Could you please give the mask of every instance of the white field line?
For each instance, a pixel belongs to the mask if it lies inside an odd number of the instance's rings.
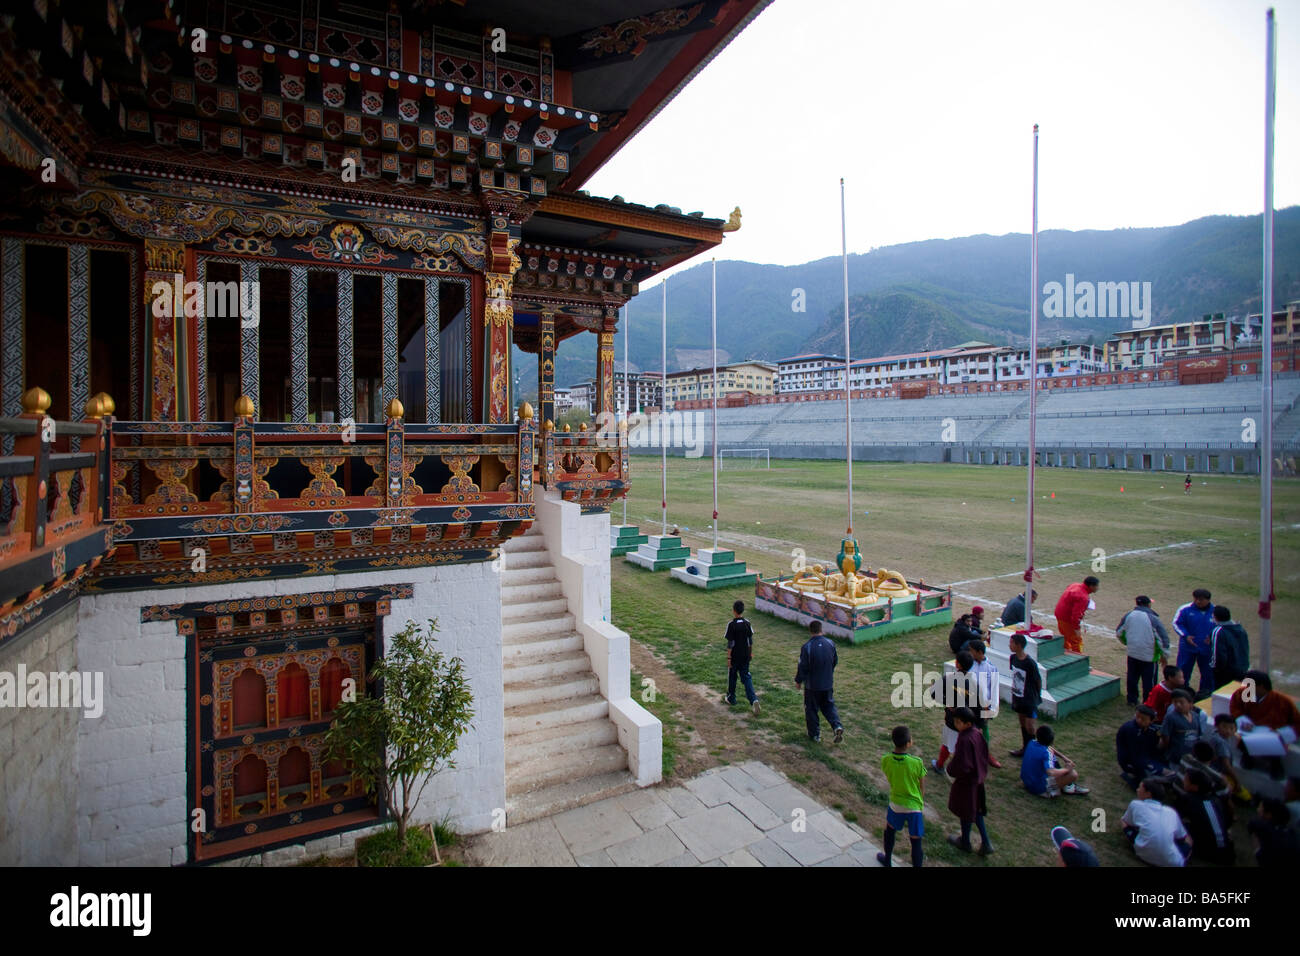
[[[1105,555],[1105,560],[1109,561],[1116,558],[1153,553],[1166,550],[1190,547],[1205,543],[1217,543],[1217,539],[1198,539],[1189,541],[1180,542],[1149,548],[1137,549]],[[951,582],[951,586],[955,587],[978,582],[998,580],[1003,578],[1023,576],[1023,569],[992,576]],[[1092,558],[1035,569],[1035,571],[1049,571],[1073,567],[1092,563]]]

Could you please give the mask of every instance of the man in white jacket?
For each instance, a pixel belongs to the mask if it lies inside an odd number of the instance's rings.
[[[1117,638],[1127,645],[1127,701],[1133,707],[1147,698],[1154,683],[1157,658],[1167,656],[1170,646],[1169,636],[1157,613],[1151,608],[1151,599],[1143,594],[1136,598],[1135,607],[1124,616],[1116,630]],[[1141,683],[1141,696],[1137,695]]]

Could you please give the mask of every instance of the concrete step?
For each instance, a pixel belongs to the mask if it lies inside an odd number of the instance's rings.
[[[508,777],[512,767],[557,754],[589,749],[616,743],[618,738],[616,725],[606,717],[572,724],[559,725],[508,737],[506,741],[506,764]]]
[[[504,684],[504,705],[507,711],[533,704],[566,700],[600,693],[599,680],[589,671],[585,674],[563,674]]]
[[[545,537],[539,534],[526,534],[511,539],[503,546],[509,555],[527,553],[546,550]]]
[[[627,753],[615,743],[580,750],[540,757],[508,769],[506,775],[506,792],[508,797],[556,785],[619,771],[627,771]]]
[[[584,643],[582,636],[574,633],[564,634],[542,634],[530,640],[521,640],[503,646],[503,664],[508,667],[513,662],[523,662],[571,651],[583,651]]]
[[[507,570],[517,570],[531,568],[551,568],[551,563],[549,552],[542,550],[515,551],[507,548],[504,564]]]
[[[526,584],[543,583],[557,580],[552,566],[548,564],[536,567],[522,568],[511,567],[507,564],[502,571],[502,587],[513,587]]]
[[[508,826],[512,826],[581,806],[603,799],[636,790],[635,778],[626,769],[591,777],[571,781],[509,797],[506,802],[506,821]]]
[[[566,613],[559,615],[551,615],[543,617],[516,619],[502,622],[502,638],[505,645],[533,639],[546,635],[566,635],[576,631],[576,622],[573,614]]]
[[[549,677],[564,675],[587,674],[591,672],[590,660],[584,650],[578,649],[555,654],[508,658],[503,660],[503,675],[506,686]]]
[[[568,611],[567,599],[561,596],[550,599],[507,604],[503,603],[501,612],[503,624],[511,624],[519,621],[534,620],[564,616]]]
[[[1098,705],[1122,694],[1121,681],[1119,677],[1094,671],[1086,676],[1044,692],[1043,709],[1057,719]]]
[[[509,583],[503,580],[501,591],[503,605],[512,605],[563,598],[560,582],[553,579],[549,581],[544,581],[517,583]]]
[[[505,730],[508,750],[510,737],[553,727],[580,723],[596,719],[607,719],[609,712],[608,701],[597,693],[592,693],[580,698],[563,702],[558,705],[554,702],[545,702],[512,708],[507,706],[505,716]]]

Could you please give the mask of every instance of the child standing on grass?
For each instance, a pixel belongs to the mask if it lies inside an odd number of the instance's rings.
[[[1009,660],[1012,680],[1012,709],[1018,716],[1022,740],[1021,748],[1010,753],[1014,757],[1023,757],[1027,744],[1034,739],[1036,710],[1041,702],[1041,678],[1036,661],[1027,654],[1026,647],[1027,641],[1025,635],[1014,631],[1009,640],[1012,654]]]
[[[905,726],[897,726],[892,730],[893,752],[885,754],[882,760],[882,770],[891,785],[884,834],[884,852],[877,852],[877,860],[882,866],[891,867],[896,832],[906,827],[911,843],[911,858],[913,867],[921,867],[923,862],[923,807],[925,766],[921,759],[907,752],[913,745],[909,728]]]
[[[728,625],[726,635],[729,668],[727,693],[724,697],[724,702],[731,706],[736,703],[735,696],[738,676],[741,681],[752,710],[757,715],[761,709],[754,690],[749,668],[752,655],[753,637],[752,627],[744,617],[745,606],[743,601],[738,600],[733,603],[733,619]]]
[[[972,852],[970,833],[972,823],[976,825],[981,838],[980,854],[986,856],[995,851],[987,833],[985,819],[987,813],[985,783],[988,770],[988,747],[981,734],[974,726],[974,715],[968,707],[956,708],[953,719],[958,735],[954,752],[948,767],[953,783],[948,802],[949,810],[957,816],[961,825],[961,835],[950,835],[947,842],[963,852]]]

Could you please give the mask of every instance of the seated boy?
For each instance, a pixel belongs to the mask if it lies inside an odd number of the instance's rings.
[[[882,866],[891,867],[896,832],[905,828],[910,838],[912,866],[921,867],[923,862],[922,838],[924,833],[923,816],[924,778],[926,771],[923,760],[908,752],[914,745],[907,726],[898,726],[892,730],[893,752],[883,755],[882,770],[890,785],[890,794],[884,834],[884,852],[877,852],[877,860]]]
[[[1156,777],[1144,779],[1138,786],[1136,799],[1130,802],[1122,818],[1125,834],[1139,859],[1153,866],[1170,867],[1183,867],[1192,849],[1192,842],[1177,811],[1164,803],[1166,793],[1164,784]]]
[[[1171,703],[1173,691],[1182,687],[1185,682],[1182,672],[1176,665],[1166,665],[1163,669],[1163,680],[1154,687],[1144,702],[1156,712],[1155,722],[1160,725],[1163,721],[1167,710]]]
[[[1173,768],[1185,755],[1189,754],[1197,741],[1210,735],[1208,719],[1203,711],[1194,707],[1192,694],[1180,687],[1172,692],[1173,703],[1167,711],[1161,727],[1161,737],[1162,757]]]
[[[1262,670],[1251,670],[1246,673],[1242,686],[1234,692],[1229,703],[1229,713],[1235,718],[1245,717],[1251,727],[1266,727],[1280,732],[1287,743],[1295,742],[1300,732],[1300,711],[1292,700],[1280,692],[1273,690],[1270,676]],[[1253,681],[1253,699],[1248,700],[1246,692]],[[1242,730],[1251,729],[1240,724]]]
[[[1182,780],[1183,795],[1179,801],[1178,809],[1186,824],[1197,857],[1218,865],[1232,866],[1235,861],[1235,848],[1230,834],[1231,816],[1225,801],[1215,794],[1213,780],[1201,769],[1192,769],[1185,773]]]
[[[1160,753],[1160,736],[1154,725],[1155,711],[1144,704],[1137,706],[1134,717],[1119,728],[1115,738],[1117,759],[1121,769],[1121,778],[1135,791],[1141,780],[1163,769]]]
[[[1078,773],[1072,761],[1060,756],[1061,768],[1056,766],[1056,759],[1059,755],[1050,747],[1054,741],[1054,732],[1050,726],[1043,725],[1037,728],[1034,740],[1027,744],[1021,767],[1021,781],[1027,791],[1040,796],[1051,798],[1064,793],[1074,795],[1088,794],[1090,790],[1078,784]]]

